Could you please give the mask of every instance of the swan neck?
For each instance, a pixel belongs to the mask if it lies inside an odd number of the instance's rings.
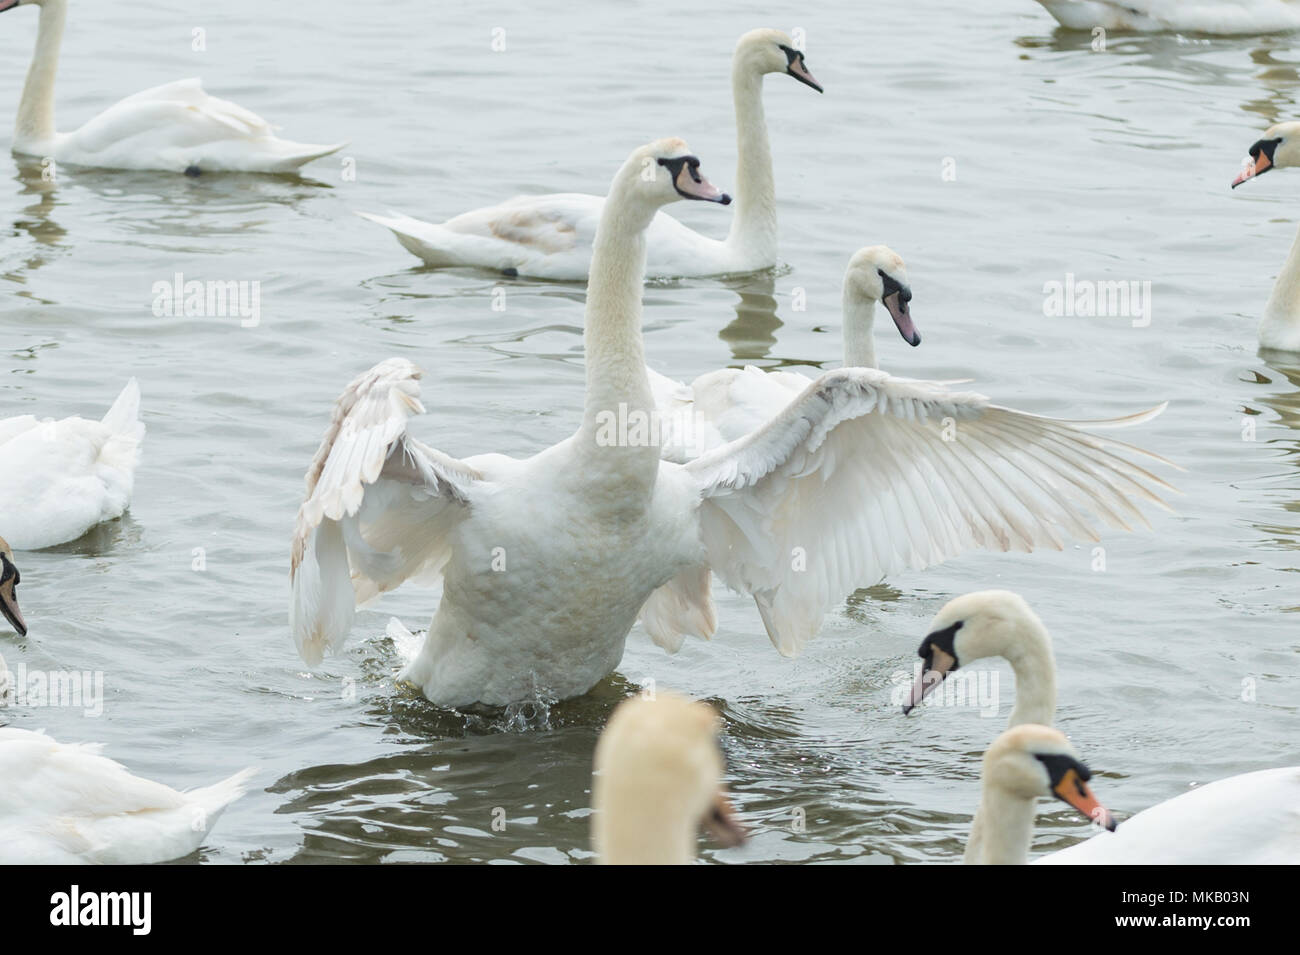
[[[598,812],[594,826],[594,842],[601,865],[686,865],[694,862],[695,832],[687,820],[675,818],[673,806],[669,802],[649,807],[642,798],[639,811],[629,807],[613,807],[615,811],[605,810]]]
[[[777,227],[775,189],[771,150],[762,99],[763,76],[737,62],[733,64],[732,82],[737,134],[738,161],[735,188],[735,211],[727,241],[728,245],[745,257],[761,265],[775,264],[777,250]]]
[[[842,304],[844,351],[844,366],[849,367],[877,368],[873,329],[875,309],[877,303],[875,299],[857,292],[847,284],[843,292]]]
[[[55,136],[54,87],[66,15],[66,0],[47,0],[40,10],[37,38],[33,57],[25,81],[15,121],[14,146],[20,150],[49,143]]]
[[[1036,806],[1034,799],[1020,797],[990,782],[985,779],[981,804],[975,815],[964,859],[965,864],[990,865],[1022,865],[1027,863]]]
[[[1035,623],[1032,638],[1023,642],[1016,652],[1007,655],[1015,676],[1015,703],[1007,725],[1014,726],[1030,723],[1050,726],[1054,724],[1057,694],[1056,685],[1056,668],[1050,638],[1041,624]]]
[[[1259,331],[1260,343],[1267,348],[1291,351],[1300,350],[1300,232],[1293,243],[1267,303]]]
[[[646,263],[646,231],[656,210],[620,198],[618,190],[610,190],[594,241],[585,313],[586,400],[582,430],[583,445],[607,453],[621,452],[627,455],[658,458],[658,440],[649,441],[653,402],[645,366],[642,330],[642,297]]]

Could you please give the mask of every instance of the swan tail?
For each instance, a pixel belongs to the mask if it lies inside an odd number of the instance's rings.
[[[324,519],[305,537],[301,553],[295,553],[291,578],[290,629],[300,656],[310,666],[319,666],[326,652],[340,653],[351,629],[355,610],[355,594],[342,527],[336,520]]]
[[[426,265],[433,267],[455,267],[469,264],[464,257],[449,247],[456,243],[465,241],[465,237],[442,226],[398,214],[387,216],[358,211],[355,215],[383,226],[391,231],[403,248],[424,261]]]
[[[145,426],[140,419],[141,394],[137,379],[131,378],[101,421],[108,434],[99,456],[99,463],[124,475],[127,483],[125,493],[129,498],[131,478],[138,463],[140,447],[146,432]]]
[[[186,796],[190,804],[196,811],[194,829],[199,830],[206,830],[229,805],[245,794],[247,781],[257,772],[252,768],[247,768],[214,785],[189,791]]]
[[[308,163],[335,153],[349,145],[348,141],[330,145],[308,144],[285,141],[278,141],[276,155],[268,170],[274,172],[293,172]]]

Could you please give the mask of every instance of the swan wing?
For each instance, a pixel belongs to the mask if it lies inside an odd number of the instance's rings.
[[[846,368],[824,373],[764,426],[684,465],[701,487],[700,529],[711,567],[731,588],[753,594],[772,642],[784,654],[793,655],[816,633],[826,612],[852,591],[904,570],[924,568],[971,549],[1030,551],[1037,547],[1063,548],[1063,531],[1085,540],[1099,540],[1094,520],[1125,530],[1148,522],[1134,502],[1143,501],[1169,510],[1155,490],[1173,488],[1129,459],[1136,454],[1164,460],[1134,447],[1082,431],[1077,425],[1000,407],[979,394],[955,392],[938,383],[897,378],[873,369]],[[1163,405],[1140,414],[1108,424],[1144,422],[1162,411]]]
[[[438,574],[450,554],[450,531],[469,512],[468,490],[483,477],[475,468],[411,438],[406,431],[409,416],[425,411],[419,397],[420,370],[406,359],[388,359],[353,380],[336,403],[331,421],[306,477],[306,497],[298,512],[291,562],[291,629],[300,653],[309,664],[318,664],[326,648],[339,651],[350,629],[355,606],[410,578]]]

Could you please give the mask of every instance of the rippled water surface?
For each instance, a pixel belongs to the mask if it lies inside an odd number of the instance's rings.
[[[62,548],[20,555],[29,638],[0,631],[0,650],[12,665],[105,671],[108,703],[98,720],[68,709],[10,709],[0,719],[70,740],[96,739],[137,772],[188,787],[257,763],[259,785],[214,828],[202,861],[579,861],[587,858],[592,743],[612,706],[645,678],[716,702],[725,714],[729,783],[756,836],[747,848],[705,854],[716,861],[956,861],[978,798],[978,756],[1006,720],[1011,674],[998,663],[1002,705],[995,719],[963,707],[900,716],[890,698],[933,614],[953,594],[998,585],[1023,592],[1053,630],[1060,669],[1060,722],[1098,773],[1097,790],[1122,816],[1218,776],[1297,761],[1300,370],[1256,355],[1255,324],[1292,237],[1300,176],[1278,175],[1229,193],[1243,151],[1270,122],[1297,117],[1297,38],[1113,37],[1102,54],[1026,0],[820,3],[769,10],[772,26],[801,27],[824,97],[779,75],[765,81],[780,200],[782,268],[769,276],[659,284],[646,291],[647,350],[654,367],[683,379],[726,364],[815,368],[840,356],[839,278],[858,246],[885,241],[906,258],[923,345],[915,350],[880,328],[881,365],[909,376],[969,379],[1002,403],[1060,417],[1110,417],[1169,399],[1169,412],[1129,436],[1184,465],[1176,515],[1156,514],[1151,530],[1105,536],[1103,572],[1090,545],[1036,555],[975,555],[856,594],[795,662],[776,655],[749,600],[719,591],[720,633],[669,657],[635,629],[618,674],[583,700],[484,717],[442,711],[392,683],[398,657],[384,630],[390,615],[422,630],[438,595],[406,588],[359,614],[349,652],[308,673],[297,659],[286,626],[288,541],[305,471],[340,387],[374,361],[400,354],[423,366],[427,414],[413,430],[448,453],[529,453],[570,434],[582,404],[582,287],[422,269],[384,231],[351,213],[392,208],[432,220],[524,191],[601,191],[630,149],[655,136],[683,135],[720,187],[731,183],[735,156],[728,76],[735,37],[759,24],[746,4],[637,3],[610,10],[485,2],[120,4],[73,1],[58,86],[61,125],[74,127],[120,96],[189,74],[305,141],[351,140],[352,181],[336,156],[309,166],[307,178],[62,171],[56,183],[10,157],[0,184],[0,414],[101,415],[128,376],[140,378],[148,436],[130,515]],[[262,322],[154,317],[151,286],[174,277],[260,281]],[[1067,276],[1152,282],[1153,319],[1044,317],[1043,284]],[[37,26],[33,10],[0,17],[0,128],[8,130]],[[1058,847],[1087,833],[1061,809],[1043,805],[1036,847]],[[673,213],[716,236],[726,232],[726,210],[676,206]],[[507,310],[491,310],[496,285],[506,285]],[[206,30],[206,52],[191,51],[193,28]],[[506,51],[491,50],[493,28],[505,28]]]

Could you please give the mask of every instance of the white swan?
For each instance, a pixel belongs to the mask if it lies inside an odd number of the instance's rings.
[[[14,547],[21,550],[38,549],[77,539],[98,523],[121,517],[130,502],[145,427],[139,418],[140,390],[135,378],[130,380],[101,422],[76,417],[40,420],[29,414],[0,420],[0,527]]]
[[[1145,520],[1134,499],[1164,506],[1152,489],[1168,485],[1111,449],[1119,446],[1065,423],[996,407],[982,397],[857,367],[824,373],[765,425],[684,465],[660,460],[640,325],[646,229],[657,208],[685,192],[716,199],[718,193],[699,179],[681,141],[664,141],[636,151],[614,178],[596,244],[586,312],[587,395],[582,424],[574,436],[524,461],[491,454],[458,461],[407,436],[408,417],[420,411],[417,368],[404,359],[388,359],[355,380],[343,394],[310,471],[293,544],[291,630],[302,657],[311,664],[342,646],[351,628],[355,606],[409,579],[443,580],[443,599],[419,655],[400,675],[436,702],[450,706],[581,695],[618,666],[628,631],[639,614],[654,641],[675,651],[689,633],[707,638],[717,628],[709,574],[754,597],[770,637],[781,653],[792,654],[817,631],[825,612],[852,591],[907,568],[922,568],[969,549],[1020,550],[1063,546],[1062,531],[1095,540],[1090,514],[1119,529]],[[657,174],[643,180],[646,159]]]
[[[13,552],[9,544],[0,537],[0,613],[20,636],[26,636],[27,626],[17,603],[16,589],[21,580],[21,576],[16,565]],[[0,659],[0,699],[3,699],[5,687],[3,661]]]
[[[1281,351],[1300,352],[1300,233],[1293,243],[1266,305],[1259,329],[1259,341],[1262,348]],[[1292,121],[1271,126],[1250,148],[1245,167],[1232,183],[1233,188],[1274,168],[1285,168],[1300,165],[1300,122]]]
[[[999,657],[1009,661],[1015,677],[1015,703],[1008,722],[1009,727],[1027,723],[1050,725],[1054,724],[1057,699],[1055,660],[1049,633],[1039,617],[1021,595],[1005,590],[989,590],[966,594],[949,601],[935,616],[917,653],[925,663],[902,710],[905,715],[918,705],[952,672],[979,659]]]
[[[346,144],[326,145],[303,144],[279,139],[266,121],[240,106],[204,93],[198,79],[183,80],[145,90],[116,103],[73,132],[57,133],[54,112],[54,87],[68,0],[0,0],[0,13],[24,4],[41,6],[36,46],[17,111],[12,152],[87,167],[185,172],[192,175],[207,171],[292,172],[307,162],[334,152]]]
[[[1174,31],[1228,35],[1252,34],[1289,31],[1300,28],[1300,4],[1295,0],[1038,0],[1063,27],[1090,30],[1094,28],[1148,32]]]
[[[688,386],[649,369],[663,434],[663,454],[666,459],[682,462],[745,435],[769,421],[812,382],[802,373],[783,371],[766,372],[752,365],[742,369],[726,368],[700,375]],[[911,294],[903,260],[887,247],[880,245],[862,248],[851,257],[844,276],[842,296],[844,367],[877,368],[873,332],[876,304],[883,301],[903,339],[915,347],[921,340],[910,313]]]
[[[1081,843],[1035,860],[1036,864],[1300,864],[1300,766],[1257,771],[1209,783],[1134,815],[1112,832],[1100,832]],[[982,658],[1002,657],[1010,663],[1016,678],[1015,703],[1008,726],[1053,723],[1056,705],[1056,670],[1050,637],[1042,621],[1023,598],[1009,591],[985,591],[958,596],[943,607],[934,618],[919,650],[926,667],[903,711],[907,712],[954,670]]]
[[[0,848],[0,864],[149,864],[178,859],[198,849],[223,810],[243,793],[253,770],[247,769],[209,787],[182,792],[132,774],[121,765],[101,755],[98,744],[60,744],[42,733],[0,726]]]
[[[699,830],[704,827],[724,848],[741,844],[746,838],[723,787],[724,763],[717,739],[719,724],[717,713],[709,706],[660,689],[653,698],[638,697],[622,702],[611,716],[596,745],[592,788],[593,844],[600,864],[681,865],[694,861]]]
[[[1027,863],[1038,799],[1052,797],[1062,800],[1099,825],[1113,831],[1116,825],[1113,816],[1100,803],[1088,785],[1091,774],[1063,733],[1050,727],[1031,723],[1016,726],[1003,732],[986,751],[983,761],[981,802],[973,820],[964,858],[966,864],[1020,865]]]
[[[723,242],[703,236],[661,212],[649,227],[648,274],[655,277],[687,277],[750,272],[774,266],[777,261],[777,229],[774,175],[762,99],[763,75],[783,72],[820,92],[792,38],[779,30],[759,29],[742,35],[733,56],[732,77],[738,144],[735,215],[727,238]],[[582,280],[588,276],[595,233],[602,214],[603,196],[572,193],[516,197],[498,205],[465,213],[437,225],[405,216],[360,215],[389,228],[408,251],[436,267],[474,266],[545,279]]]

